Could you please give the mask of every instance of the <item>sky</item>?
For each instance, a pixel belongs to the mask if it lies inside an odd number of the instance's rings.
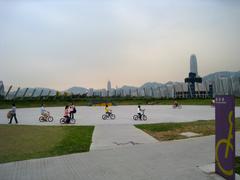
[[[112,82],[113,87],[127,85],[140,86],[146,82],[152,82],[183,81],[189,72],[189,60],[191,54],[195,54],[198,61],[198,73],[203,76],[218,71],[240,71],[240,0],[234,0],[144,0],[41,0],[0,0],[0,78],[5,84],[24,87],[46,87],[60,90],[64,90],[73,86],[80,86],[90,88],[106,88],[108,79]]]

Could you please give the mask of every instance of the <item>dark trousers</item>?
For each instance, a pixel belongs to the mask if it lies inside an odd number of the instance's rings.
[[[74,113],[72,111],[70,114],[70,118],[73,119],[74,119]]]
[[[69,125],[70,121],[70,117],[68,116],[64,116],[66,119],[66,123],[68,123]]]
[[[11,114],[13,115],[11,116],[9,124],[13,123],[12,122],[13,117],[15,121],[17,123],[18,123],[17,116],[16,118],[16,113],[13,113],[15,114]]]
[[[138,113],[139,117],[140,120],[142,118],[142,114],[140,113]]]

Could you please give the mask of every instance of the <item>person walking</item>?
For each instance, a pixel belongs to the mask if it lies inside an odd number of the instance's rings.
[[[13,117],[16,123],[17,125],[18,123],[18,121],[16,115],[16,106],[13,102],[11,112],[11,116],[9,124],[13,123],[12,122]]]

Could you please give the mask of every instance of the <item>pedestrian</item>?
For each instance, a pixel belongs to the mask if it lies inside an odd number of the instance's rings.
[[[13,117],[16,123],[17,125],[18,123],[18,121],[16,115],[16,106],[14,102],[12,105],[12,108],[10,112],[11,112],[11,116],[9,124],[13,123],[12,122]]]

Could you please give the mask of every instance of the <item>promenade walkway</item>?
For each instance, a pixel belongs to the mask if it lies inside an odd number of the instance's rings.
[[[143,144],[135,146],[111,149],[107,150],[95,150],[88,153],[75,154],[57,157],[56,157],[16,162],[5,164],[0,164],[0,174],[1,180],[83,180],[153,180],[206,180],[223,179],[218,176],[213,174],[207,174],[201,171],[199,167],[209,164],[214,163],[214,136],[207,136],[209,137],[204,137],[182,140],[165,142],[148,144]],[[239,152],[239,142],[240,138],[238,133],[236,151]]]
[[[94,130],[93,137],[93,141],[90,149],[93,150],[112,149],[121,147],[132,146],[141,145],[139,144],[159,143],[156,139],[149,135],[145,133],[141,130],[130,124],[125,124],[127,125],[96,125]]]

